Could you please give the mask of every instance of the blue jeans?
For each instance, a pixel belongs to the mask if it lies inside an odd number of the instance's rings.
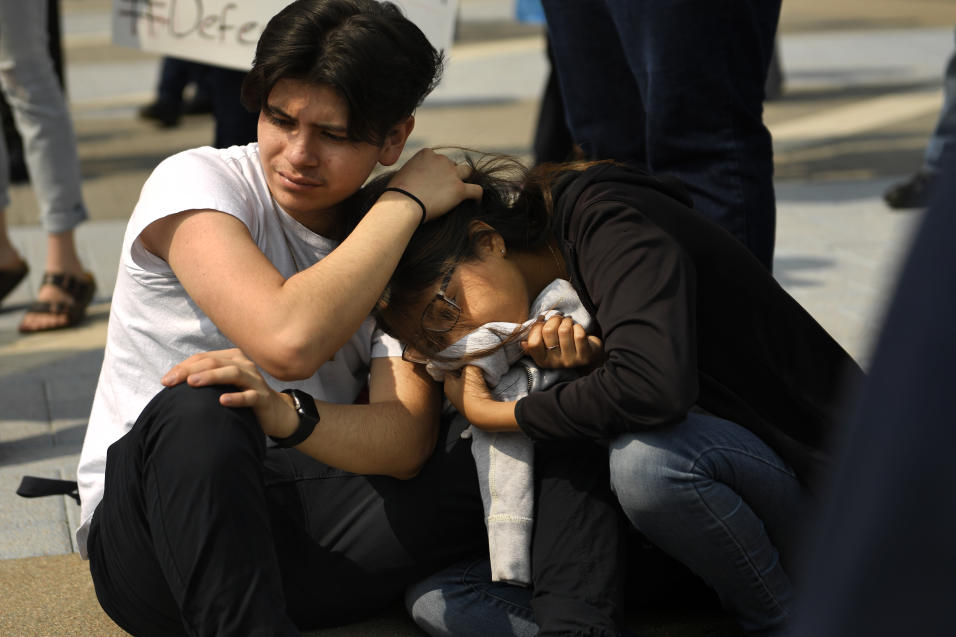
[[[790,614],[794,594],[785,566],[793,560],[807,503],[805,492],[793,473],[773,451],[749,431],[733,423],[711,416],[692,414],[678,425],[620,436],[610,447],[611,484],[628,519],[646,538],[684,564],[715,589],[725,607],[749,634],[769,634],[783,630]],[[532,636],[537,632],[530,606],[531,590],[491,582],[486,564],[464,561],[409,588],[405,600],[414,621],[431,635],[501,635]]]
[[[770,270],[772,263],[775,227],[775,206],[771,136],[762,121],[765,76],[772,56],[781,0],[740,0],[722,3],[711,0],[543,0],[555,65],[572,137],[590,157],[635,162],[653,173],[674,175],[686,183],[697,210],[739,238]]]
[[[945,71],[943,87],[944,91],[944,100],[938,120],[924,153],[924,167],[933,172],[937,172],[941,169],[943,153],[956,153],[956,52],[954,52],[949,60]]]
[[[46,1],[0,0],[0,83],[24,143],[24,157],[38,201],[43,226],[48,233],[62,233],[71,230],[88,217],[81,193],[81,176],[72,121],[48,51],[47,6]],[[9,206],[9,160],[3,135],[0,129],[0,211]]]

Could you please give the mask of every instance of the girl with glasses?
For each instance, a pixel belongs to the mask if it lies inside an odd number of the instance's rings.
[[[826,449],[846,385],[859,381],[862,372],[853,360],[736,239],[694,211],[680,183],[610,162],[542,166],[529,172],[507,158],[482,158],[468,180],[483,186],[482,201],[468,201],[414,234],[377,308],[380,323],[421,359],[432,359],[466,333],[492,321],[526,322],[530,300],[554,279],[568,279],[597,324],[591,336],[559,316],[513,336],[541,367],[575,366],[600,354],[595,368],[577,378],[511,402],[494,401],[476,367],[444,378],[445,394],[473,426],[486,430],[521,432],[535,442],[559,441],[606,444],[611,487],[632,528],[705,580],[745,631],[756,635],[784,629],[793,603],[792,569],[810,494],[827,462]],[[451,628],[476,624],[467,614],[496,615],[505,626],[527,609],[509,605],[451,603],[463,597],[479,598],[473,565],[460,564],[421,583],[409,603],[418,622],[434,634],[463,634]],[[575,523],[559,515],[535,521],[559,534]],[[373,200],[383,181],[367,186],[363,194]]]

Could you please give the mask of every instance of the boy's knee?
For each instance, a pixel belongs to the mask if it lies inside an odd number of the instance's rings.
[[[234,387],[221,385],[202,387],[190,387],[184,383],[160,391],[143,411],[136,426],[143,428],[148,452],[160,446],[181,449],[188,453],[194,453],[196,449],[216,450],[232,448],[236,444],[253,444],[264,447],[264,435],[251,409],[225,407],[218,401],[221,394],[239,390]]]

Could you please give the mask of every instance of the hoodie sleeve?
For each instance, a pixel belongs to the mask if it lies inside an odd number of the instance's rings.
[[[607,188],[601,183],[588,187],[574,203],[566,239],[576,286],[584,288],[594,305],[596,321],[605,344],[606,363],[588,375],[527,396],[517,403],[515,414],[520,428],[533,439],[587,438],[596,439],[612,437],[625,432],[681,421],[698,397],[695,310],[695,274],[692,263],[675,241],[639,211],[634,188],[612,189],[615,195],[609,196]],[[620,195],[634,192],[634,198]]]

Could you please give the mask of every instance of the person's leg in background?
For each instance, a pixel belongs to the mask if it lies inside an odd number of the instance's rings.
[[[703,0],[686,0],[682,2],[615,0],[543,0],[571,133],[589,157],[638,162],[651,172],[674,175],[686,182],[697,209],[739,238],[770,270],[772,263],[775,227],[772,146],[770,136],[761,119],[767,69],[772,57],[780,0],[757,0],[735,3],[728,8]]]
[[[44,281],[37,294],[37,302],[29,309],[20,326],[22,332],[32,332],[71,326],[81,319],[95,289],[91,276],[83,270],[76,248],[73,229],[88,217],[82,198],[80,170],[71,118],[48,51],[46,3],[0,0],[0,82],[24,142],[25,159],[39,204],[41,219],[47,234],[47,249]],[[5,144],[0,150],[0,239],[0,279],[7,279],[7,274],[21,272],[25,276],[25,264],[13,246],[6,231],[5,211],[9,204],[9,171]],[[4,284],[0,297],[13,289]]]
[[[692,414],[683,423],[618,437],[611,445],[611,485],[632,525],[655,545],[688,567],[716,591],[724,608],[733,614],[748,634],[771,634],[785,627],[791,616],[794,592],[787,569],[796,558],[809,498],[790,467],[750,431],[717,417]]]
[[[13,120],[13,116],[8,103],[0,90],[0,122],[8,151],[10,179],[14,183],[25,183],[29,181],[29,177],[23,156],[23,142]],[[62,37],[60,25],[60,13],[59,0],[47,0],[48,14],[47,24],[48,38],[48,46],[60,84],[65,94],[64,69],[64,63],[62,47]]]
[[[170,56],[164,56],[161,61],[159,81],[157,87],[157,97],[153,102],[141,108],[139,112],[140,117],[157,121],[161,127],[166,128],[177,126],[183,112],[184,92],[187,86],[195,81],[196,69],[200,65],[194,62]]]
[[[938,121],[926,149],[924,162],[927,169],[937,174],[941,171],[944,155],[956,152],[956,53],[953,53],[947,65],[944,80],[944,101]]]
[[[956,51],[951,55],[945,70],[943,84],[944,101],[934,129],[929,139],[923,155],[923,165],[912,177],[890,187],[884,195],[884,199],[889,207],[896,209],[916,208],[925,207],[930,203],[945,153],[956,153]]]
[[[585,157],[597,159],[608,158],[636,163],[646,167],[646,147],[643,105],[639,89],[620,43],[617,31],[603,0],[542,0],[553,58],[553,64],[573,141],[579,146]]]
[[[555,70],[550,42],[547,43],[547,55],[550,66],[548,77],[541,99],[533,144],[534,165],[551,162],[561,162],[571,160],[575,153],[575,145],[568,127],[565,111]]]
[[[768,269],[772,269],[775,234],[775,207],[772,141],[762,118],[766,77],[773,51],[780,6],[780,0],[744,0],[723,6],[704,0],[630,2],[623,0],[606,0],[645,103],[648,164],[652,172],[677,176],[687,184],[696,209],[725,228],[743,242]]]
[[[225,148],[235,145],[243,145],[256,141],[257,133],[258,113],[252,113],[246,110],[240,100],[241,85],[246,74],[242,71],[218,66],[209,66],[205,72],[205,81],[213,101],[212,105],[215,122],[215,134],[213,145],[218,148]]]

